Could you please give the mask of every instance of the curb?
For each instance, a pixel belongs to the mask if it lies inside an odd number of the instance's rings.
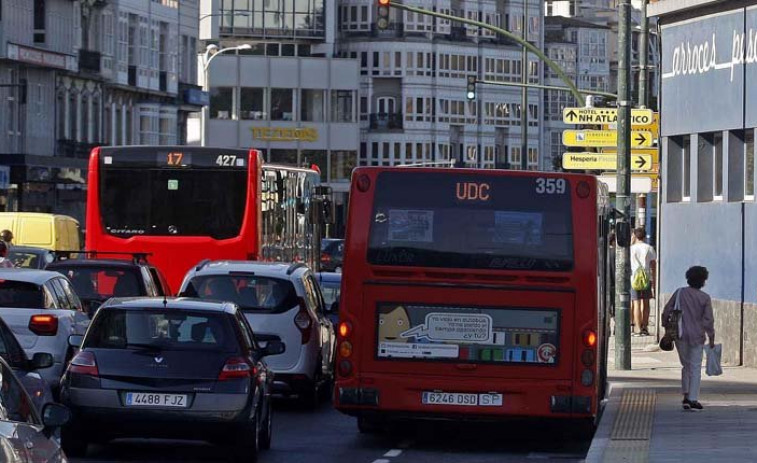
[[[599,425],[592,440],[591,445],[583,463],[599,463],[603,462],[603,456],[610,442],[614,423],[619,410],[620,402],[619,398],[623,395],[623,387],[616,387],[610,382],[608,398],[599,421]]]

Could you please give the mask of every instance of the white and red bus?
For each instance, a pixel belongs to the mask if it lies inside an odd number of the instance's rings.
[[[122,147],[98,147],[92,151],[89,164],[85,246],[88,251],[146,253],[150,262],[162,270],[174,292],[178,289],[187,270],[203,259],[272,260],[287,262],[301,261],[315,266],[320,256],[319,227],[314,221],[311,206],[323,204],[319,189],[320,175],[317,170],[265,164],[259,151],[191,146],[126,146]]]
[[[357,417],[361,431],[369,431],[393,418],[472,419],[501,419],[507,417],[574,419],[593,424],[605,393],[609,286],[611,275],[607,238],[610,210],[605,186],[591,176],[558,173],[435,168],[365,168],[356,169],[352,178],[340,303],[335,400],[337,410]]]

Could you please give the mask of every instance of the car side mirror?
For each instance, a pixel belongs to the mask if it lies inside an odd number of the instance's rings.
[[[68,343],[70,347],[80,348],[83,342],[83,336],[81,335],[70,335],[68,339]]]
[[[285,345],[282,341],[278,340],[269,340],[266,345],[266,346],[262,348],[262,355],[264,356],[279,355],[285,352]]]
[[[58,428],[68,423],[71,418],[71,413],[69,409],[63,405],[55,403],[48,403],[43,407],[42,414],[43,425],[47,428]]]
[[[54,363],[54,359],[52,354],[39,352],[35,353],[29,363],[31,370],[43,369],[51,367]]]

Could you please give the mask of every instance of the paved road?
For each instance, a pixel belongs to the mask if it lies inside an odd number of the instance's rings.
[[[329,404],[324,404],[315,412],[302,411],[292,404],[277,402],[272,450],[261,452],[260,463],[288,463],[297,462],[320,463],[343,462],[350,463],[494,463],[534,461],[580,462],[586,454],[590,442],[568,434],[566,428],[533,423],[505,425],[438,424],[419,426],[407,425],[394,427],[392,432],[380,435],[363,435],[358,433],[355,420],[333,410]],[[157,463],[161,462],[204,463],[225,462],[223,450],[206,444],[153,440],[121,440],[102,446],[90,446],[88,457],[72,460],[76,463],[112,463],[116,462]]]

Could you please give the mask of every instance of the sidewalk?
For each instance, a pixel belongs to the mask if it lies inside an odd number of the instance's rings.
[[[609,361],[610,397],[585,461],[589,463],[601,462],[608,463],[653,463],[682,462],[691,463],[721,461],[725,463],[757,462],[757,448],[754,437],[757,426],[757,369],[738,367],[724,367],[724,374],[718,377],[707,377],[703,370],[700,401],[705,407],[703,411],[684,411],[681,406],[680,381],[680,366],[676,352],[652,351],[656,337],[634,338],[632,349],[632,371],[619,371],[614,369],[614,338],[611,338]],[[646,339],[646,352],[642,343],[636,339]]]

